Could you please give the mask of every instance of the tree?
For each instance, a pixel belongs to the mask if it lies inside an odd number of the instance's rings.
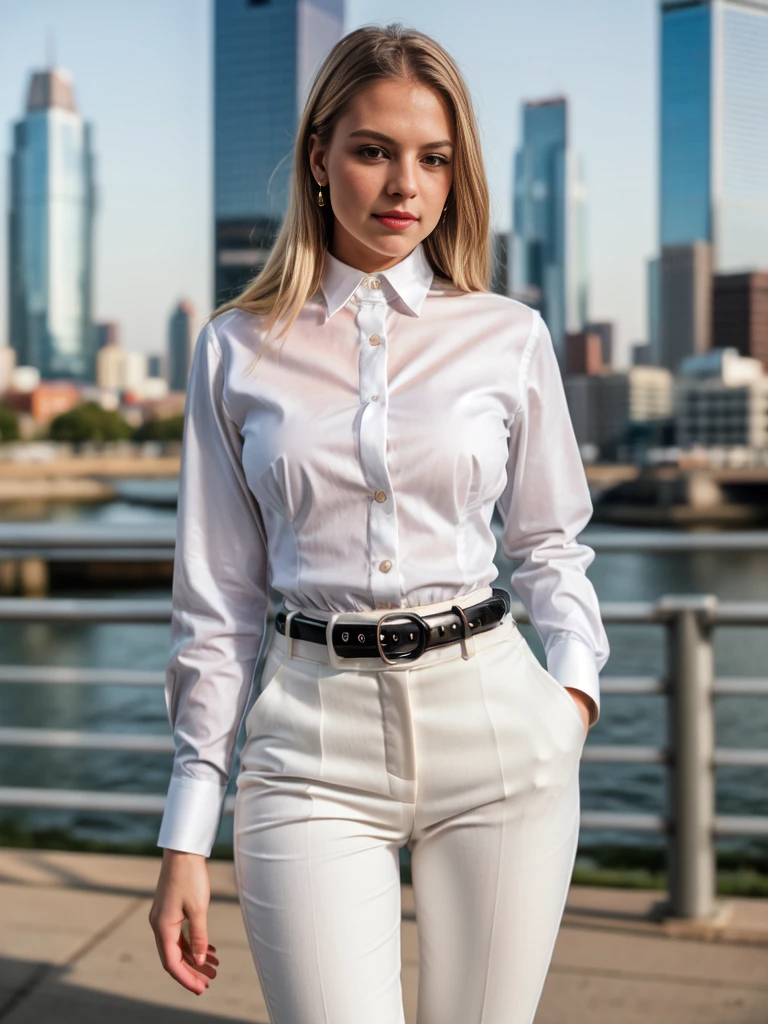
[[[49,425],[49,438],[56,441],[71,442],[98,442],[130,439],[134,430],[118,412],[106,410],[95,401],[87,401],[82,403],[73,409],[54,418]]]
[[[15,411],[9,407],[0,405],[0,442],[16,441],[20,435],[18,417]]]
[[[148,420],[135,429],[133,439],[138,442],[145,441],[182,441],[184,418],[183,413],[165,418]]]

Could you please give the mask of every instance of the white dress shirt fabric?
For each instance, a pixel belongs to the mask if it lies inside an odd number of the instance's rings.
[[[593,508],[549,330],[539,313],[523,303],[495,293],[464,292],[433,272],[421,243],[394,267],[368,275],[326,252],[321,289],[304,305],[277,355],[270,339],[254,371],[246,375],[263,339],[260,316],[235,309],[219,315],[202,329],[196,343],[188,384],[180,473],[172,601],[171,650],[166,672],[166,705],[177,748],[157,845],[209,855],[215,840],[236,743],[252,690],[252,679],[265,627],[269,582],[284,596],[286,607],[327,619],[332,612],[403,608],[444,601],[490,584],[497,577],[492,512],[499,505],[504,554],[520,562],[510,579],[544,645],[548,670],[559,683],[582,690],[592,699],[591,724],[600,716],[599,674],[610,654],[597,597],[587,572],[595,551],[577,540]]]

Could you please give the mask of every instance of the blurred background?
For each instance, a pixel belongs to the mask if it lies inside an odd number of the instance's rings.
[[[260,270],[285,210],[294,135],[309,83],[329,48],[355,26],[400,21],[435,36],[457,60],[475,99],[492,197],[495,256],[493,289],[541,309],[554,340],[596,511],[583,538],[598,552],[589,573],[604,607],[611,646],[600,721],[588,738],[581,770],[584,824],[575,879],[603,885],[675,887],[678,913],[705,916],[715,893],[768,896],[768,686],[762,678],[768,651],[768,0],[544,0],[473,5],[359,0],[146,0],[128,5],[82,0],[30,0],[0,8],[0,185],[5,215],[0,254],[0,845],[161,853],[155,843],[172,757],[161,681],[167,649],[177,476],[186,382],[194,343],[204,317]],[[681,896],[681,876],[699,846],[706,866],[692,868],[692,896]],[[231,857],[230,814],[224,818],[214,856]],[[498,585],[507,586],[513,566],[498,554]],[[679,817],[695,806],[697,816],[685,835]],[[721,611],[713,616],[700,595],[714,595]],[[522,625],[540,658],[538,637]]]

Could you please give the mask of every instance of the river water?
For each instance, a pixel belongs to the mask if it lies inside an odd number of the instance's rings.
[[[713,593],[723,600],[768,600],[768,553],[733,552],[672,554],[599,553],[589,572],[601,601],[649,601],[668,593]],[[0,725],[169,734],[162,689],[109,686],[30,686],[12,684],[0,687]],[[19,624],[0,624],[0,650],[4,663],[150,669],[163,669],[168,645],[168,626]],[[171,765],[170,755],[0,747],[0,784],[10,786],[59,787],[109,791],[165,793]],[[599,764],[581,762],[583,809],[661,812],[665,811],[665,770],[660,766]],[[0,821],[13,821],[30,828],[64,827],[73,836],[110,843],[155,842],[160,817],[61,811],[0,810]],[[664,744],[667,724],[663,697],[603,695],[601,720],[588,737],[587,744]],[[664,669],[664,631],[659,626],[607,626],[612,653],[604,675],[660,674]],[[768,743],[768,698],[755,697],[716,698],[717,744],[724,747],[766,747]],[[717,675],[764,676],[768,662],[768,632],[764,628],[718,628],[715,641]],[[768,814],[768,769],[721,768],[716,773],[717,813],[748,815]],[[176,509],[116,501],[106,505],[51,505],[44,518],[141,524],[174,518]],[[658,847],[662,836],[607,831],[583,833],[582,842],[607,842]],[[499,553],[496,585],[507,586],[512,566]],[[720,848],[758,849],[746,838],[719,842]],[[530,626],[522,627],[534,650],[542,658],[540,641]],[[168,596],[167,591],[131,589],[131,597]],[[219,841],[231,840],[231,818],[224,817]],[[160,480],[154,485],[159,493],[169,485]],[[234,792],[235,759],[229,792]],[[104,598],[119,596],[112,590]]]

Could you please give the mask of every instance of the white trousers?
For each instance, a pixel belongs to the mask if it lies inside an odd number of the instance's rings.
[[[341,670],[330,663],[325,645],[287,638],[274,631],[266,657],[262,689],[247,716],[234,811],[234,857],[239,897],[248,939],[272,1024],[403,1024],[400,955],[399,847],[410,849],[419,949],[418,1024],[531,1024],[539,1002],[565,904],[577,847],[580,815],[579,770],[585,732],[577,702],[539,663],[509,613],[499,626],[462,643],[426,651],[411,667],[370,659]],[[456,600],[464,608],[491,594],[487,586]],[[346,614],[343,621],[376,621],[379,612]],[[422,614],[451,607],[451,601],[417,607]]]

